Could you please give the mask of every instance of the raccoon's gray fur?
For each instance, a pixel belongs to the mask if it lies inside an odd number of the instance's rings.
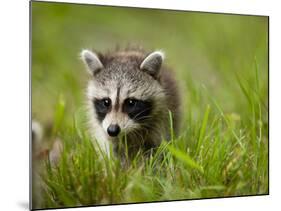
[[[124,49],[102,54],[87,50],[81,51],[81,57],[87,68],[91,76],[88,85],[87,94],[90,123],[94,136],[102,148],[109,154],[109,147],[112,142],[116,154],[122,156],[125,150],[121,148],[126,139],[129,156],[133,156],[140,150],[146,151],[156,147],[160,144],[163,139],[169,140],[171,123],[170,125],[169,111],[171,111],[173,119],[173,129],[176,135],[179,129],[180,115],[180,98],[176,82],[171,71],[163,65],[164,55],[162,51],[156,51],[148,53],[140,49]]]

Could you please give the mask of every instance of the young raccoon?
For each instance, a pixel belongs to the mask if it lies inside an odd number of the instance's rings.
[[[89,50],[82,50],[81,57],[91,75],[88,85],[87,93],[90,121],[90,125],[94,135],[102,149],[109,153],[109,147],[112,142],[114,153],[120,156],[124,155],[124,148],[121,147],[126,140],[129,157],[133,157],[139,150],[146,151],[151,150],[159,145],[163,139],[170,140],[171,125],[169,115],[170,110],[173,118],[172,126],[175,134],[178,132],[180,119],[180,102],[179,95],[175,80],[172,72],[162,65],[164,58],[164,54],[160,51],[155,51],[151,53],[146,53],[142,50],[138,49],[125,49],[103,54],[99,53],[95,53]]]

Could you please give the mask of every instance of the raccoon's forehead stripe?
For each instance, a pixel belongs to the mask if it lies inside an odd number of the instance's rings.
[[[115,103],[115,110],[118,111],[120,102],[120,86],[118,86],[117,89],[117,91]]]

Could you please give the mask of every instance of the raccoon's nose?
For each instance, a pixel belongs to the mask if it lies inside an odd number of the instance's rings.
[[[120,127],[116,124],[114,125],[110,125],[107,130],[107,132],[109,135],[110,136],[114,137],[118,135],[120,131]]]

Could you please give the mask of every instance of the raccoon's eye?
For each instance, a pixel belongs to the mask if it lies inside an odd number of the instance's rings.
[[[128,106],[133,107],[136,105],[137,101],[138,100],[132,99],[127,99],[127,102]]]
[[[111,100],[108,98],[106,98],[101,101],[103,101],[103,105],[106,107],[109,107],[111,104]]]
[[[144,120],[150,116],[152,109],[152,104],[151,100],[139,100],[131,98],[129,98],[125,100],[123,105],[122,110],[125,114],[126,112],[130,118],[136,121],[140,121]]]
[[[108,98],[99,99],[95,98],[94,100],[93,98],[93,102],[95,110],[98,120],[102,121],[105,117],[108,112],[110,112],[111,108],[111,100]]]

